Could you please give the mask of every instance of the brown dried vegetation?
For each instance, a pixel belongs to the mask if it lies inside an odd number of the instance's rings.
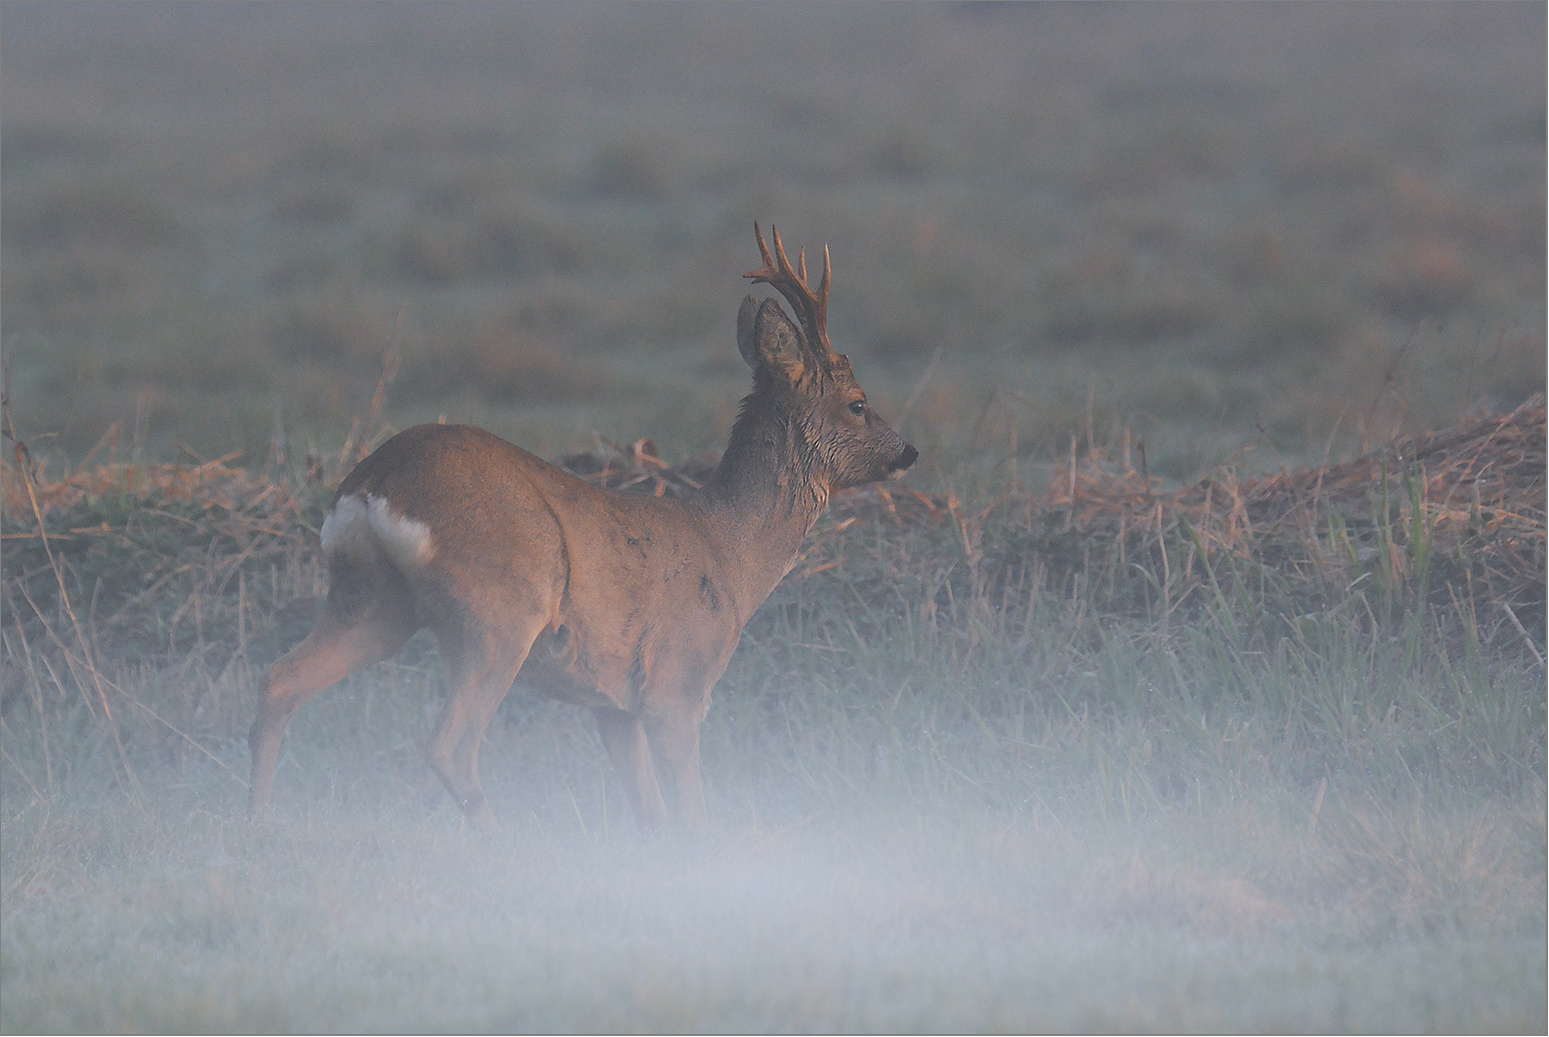
[[[1020,570],[1033,561],[1066,578],[1087,570],[1095,557],[1148,568],[1149,578],[1127,572],[1111,584],[1116,607],[1143,585],[1166,592],[1150,604],[1171,613],[1191,597],[1210,593],[1218,569],[1233,566],[1266,573],[1310,602],[1338,600],[1365,582],[1376,583],[1389,604],[1422,597],[1438,605],[1462,602],[1510,616],[1511,625],[1531,629],[1543,622],[1546,573],[1545,403],[1541,395],[1505,415],[1471,417],[1441,431],[1399,438],[1352,461],[1246,479],[1225,465],[1193,485],[1167,493],[1145,469],[1143,448],[1124,451],[1091,446],[1057,465],[1042,494],[1009,491],[973,512],[952,496],[878,485],[840,493],[806,549],[798,574],[811,575],[841,564],[844,534],[857,523],[955,527],[965,556],[986,572]],[[56,477],[43,459],[31,463],[31,484],[14,462],[2,464],[8,591],[38,577],[31,550],[41,547],[37,516],[64,558],[142,551],[157,543],[159,533],[197,534],[205,583],[220,587],[236,568],[283,564],[293,555],[312,556],[321,504],[315,483],[332,482],[361,450],[351,443],[339,457],[307,457],[304,484],[231,466],[232,456],[197,464],[85,463]],[[669,465],[646,438],[624,447],[598,436],[594,450],[559,458],[560,467],[606,488],[671,497],[704,484],[718,458],[707,452]],[[97,518],[111,500],[136,513]],[[169,558],[151,572],[178,568]],[[178,555],[195,546],[178,541]]]

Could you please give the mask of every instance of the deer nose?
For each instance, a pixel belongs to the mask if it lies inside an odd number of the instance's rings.
[[[890,466],[890,471],[901,472],[912,466],[918,458],[918,451],[912,445],[906,444],[903,452]]]

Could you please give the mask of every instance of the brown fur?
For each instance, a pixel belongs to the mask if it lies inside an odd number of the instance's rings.
[[[394,654],[417,628],[430,627],[446,667],[447,703],[428,750],[430,761],[471,823],[495,823],[478,778],[477,755],[483,733],[515,679],[541,693],[594,709],[601,735],[643,828],[654,829],[665,820],[669,799],[686,827],[700,827],[706,818],[699,768],[699,726],[746,621],[792,566],[803,539],[833,491],[897,474],[915,462],[917,452],[870,410],[845,358],[833,352],[822,324],[830,272],[814,294],[784,255],[777,231],[773,257],[754,227],[766,268],[748,277],[775,286],[793,307],[801,324],[790,321],[776,300],[747,297],[738,318],[738,341],[755,379],[720,465],[704,489],[678,502],[599,490],[477,427],[422,425],[397,435],[358,465],[341,484],[323,531],[331,586],[315,631],[274,664],[250,735],[253,763],[249,808],[258,813],[271,797],[279,746],[289,720],[303,703],[348,674]]]

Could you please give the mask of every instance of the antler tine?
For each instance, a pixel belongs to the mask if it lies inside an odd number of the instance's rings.
[[[764,264],[763,269],[744,275],[757,283],[768,283],[783,295],[793,308],[813,348],[828,353],[834,352],[826,334],[826,305],[831,278],[831,264],[826,244],[824,250],[824,269],[818,292],[814,293],[808,285],[804,249],[799,252],[797,267],[793,268],[784,249],[777,227],[771,226],[774,250],[772,255],[758,224],[755,220],[755,236]]]
[[[760,254],[764,264],[764,271],[770,271],[776,266],[770,253],[757,221],[755,221],[755,235]],[[757,277],[759,274],[748,274],[744,277]],[[775,229],[776,242],[778,242],[778,233]]]
[[[801,275],[797,275],[790,264],[783,247],[783,243],[776,227],[772,225],[771,229],[774,242],[775,252],[778,259],[780,273],[789,277],[795,277],[805,288],[804,265],[804,252],[800,253],[802,260],[803,269]]]
[[[771,227],[782,272],[788,274],[794,274],[804,292],[811,297],[815,305],[817,316],[822,317],[826,314],[826,305],[831,276],[831,264],[828,247],[824,244],[824,261],[823,274],[818,290],[814,295],[809,287],[804,248],[799,251],[797,269],[793,271],[784,252],[777,228]]]

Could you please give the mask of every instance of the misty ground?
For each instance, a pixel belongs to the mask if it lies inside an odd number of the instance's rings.
[[[1160,517],[1150,541],[1085,520],[1054,483],[1107,465],[1144,466],[1158,493],[1346,461],[1408,434],[1511,411],[1545,386],[1545,23],[1542,5],[5,5],[0,8],[0,333],[10,417],[34,464],[5,463],[0,1030],[112,1030],[1205,1030],[1542,1032],[1546,1024],[1543,493],[1517,508],[1429,497],[1432,476],[1402,457],[1307,534],[1312,550],[1345,551],[1324,580]],[[732,335],[756,219],[835,261],[830,330],[876,404],[923,452],[906,485],[936,502],[923,518],[837,509],[746,634],[703,728],[711,833],[703,841],[638,837],[587,714],[513,693],[489,732],[480,765],[502,831],[474,836],[424,764],[421,745],[438,709],[438,662],[424,641],[307,705],[290,728],[269,818],[245,820],[246,733],[264,667],[305,633],[323,587],[315,534],[330,492],[359,448],[420,420],[472,421],[549,457],[652,437],[669,460],[721,447],[748,379]],[[1524,562],[1508,591],[1484,578],[1506,557]],[[1543,457],[1542,411],[1515,457]]]

